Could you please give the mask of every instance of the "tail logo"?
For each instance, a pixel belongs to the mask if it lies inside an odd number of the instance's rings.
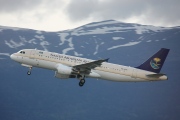
[[[155,59],[151,60],[150,64],[153,69],[159,69],[160,68],[159,65],[161,65],[157,63],[161,62],[161,59],[159,58],[153,58]]]

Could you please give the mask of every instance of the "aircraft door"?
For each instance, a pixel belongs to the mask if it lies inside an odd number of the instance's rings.
[[[35,58],[36,56],[35,57],[36,53],[36,50],[31,50],[30,56],[31,58]]]
[[[35,66],[39,66],[39,62],[37,58],[37,56],[38,56],[36,52],[37,52],[36,49],[35,50],[31,50],[30,57],[33,61],[34,65]]]

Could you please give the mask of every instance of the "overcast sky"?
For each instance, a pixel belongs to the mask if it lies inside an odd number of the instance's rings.
[[[56,31],[70,29],[92,22],[95,22],[99,21],[112,19],[124,22],[136,23],[152,25],[159,26],[180,26],[180,0],[0,0],[0,25],[7,26],[19,27],[35,29],[39,30],[52,31]]]

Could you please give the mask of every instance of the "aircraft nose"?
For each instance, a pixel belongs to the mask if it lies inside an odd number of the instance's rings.
[[[12,59],[16,58],[15,57],[14,54],[11,54],[10,57]]]

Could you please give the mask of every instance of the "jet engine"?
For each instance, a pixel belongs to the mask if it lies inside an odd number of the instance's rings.
[[[69,77],[69,75],[61,74],[56,71],[55,74],[56,79],[57,78],[64,79],[68,79]]]
[[[70,75],[72,72],[72,67],[66,66],[67,65],[58,64],[57,69],[57,73],[65,75]]]

